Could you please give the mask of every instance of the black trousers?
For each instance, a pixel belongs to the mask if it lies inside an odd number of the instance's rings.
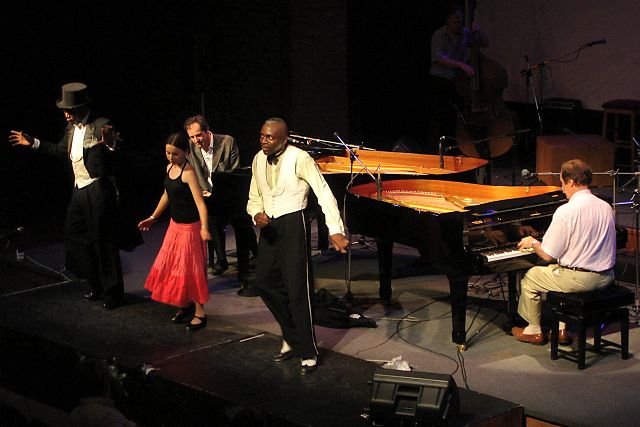
[[[311,301],[312,285],[309,266],[309,250],[306,238],[306,222],[302,210],[272,220],[269,225],[261,229],[258,245],[258,257],[256,269],[256,286],[263,300],[281,327],[284,340],[304,359],[315,358],[318,353],[315,340],[315,333],[313,325]]]
[[[237,253],[238,269],[238,279],[241,281],[246,281],[249,275],[249,263],[250,253],[258,254],[256,235],[253,228],[253,224],[250,216],[245,211],[233,214],[230,220],[231,225],[234,229]]]
[[[103,178],[83,188],[74,188],[67,211],[65,226],[66,240],[65,244],[66,264],[69,269],[87,280],[92,292],[109,300],[122,300],[124,293],[124,288],[121,263],[117,241],[117,209],[115,188],[108,179]]]
[[[249,275],[249,264],[250,252],[257,254],[257,241],[253,226],[252,220],[245,211],[228,214],[213,214],[209,216],[210,226],[210,232],[213,238],[208,242],[209,258],[209,265],[214,266],[214,252],[217,259],[217,264],[227,265],[228,263],[226,256],[226,233],[225,228],[229,223],[234,229],[236,243],[238,266],[238,280],[246,280]]]
[[[227,221],[222,216],[215,214],[209,214],[209,228],[212,238],[208,243],[209,257],[209,265],[213,266],[216,262],[220,265],[226,265],[228,264],[226,256],[226,235],[225,228]],[[215,255],[215,262],[214,259],[214,253]]]

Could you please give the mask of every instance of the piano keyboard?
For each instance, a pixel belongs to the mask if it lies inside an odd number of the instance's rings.
[[[488,251],[481,254],[483,258],[485,264],[523,256],[526,256],[534,253],[534,249],[530,248],[522,250],[519,250],[515,247],[506,247],[508,248],[497,249],[493,251]]]

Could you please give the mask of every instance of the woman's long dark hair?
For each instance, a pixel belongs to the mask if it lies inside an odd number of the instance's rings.
[[[165,144],[173,146],[182,150],[186,153],[188,153],[190,149],[189,140],[188,136],[183,132],[175,132],[170,135],[166,140]]]

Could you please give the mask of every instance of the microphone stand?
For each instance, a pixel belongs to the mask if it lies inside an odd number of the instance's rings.
[[[636,187],[629,201],[625,202],[614,203],[614,206],[631,206],[634,214],[633,224],[634,236],[634,254],[635,276],[635,283],[634,290],[635,296],[633,310],[635,320],[637,325],[640,325],[640,247],[640,235],[637,230],[640,225],[640,172],[631,172],[627,173],[623,172],[619,172],[618,175],[633,175],[632,180],[636,179]]]
[[[365,147],[362,145],[359,146],[346,144],[343,142],[338,142],[309,137],[295,134],[291,134],[290,137],[300,139],[306,140],[310,142],[315,142],[321,144],[332,146],[338,146],[342,147],[343,146],[348,148],[364,150],[375,151],[374,149]],[[339,136],[334,131],[334,135],[339,139]]]
[[[528,56],[524,56],[527,61],[527,68],[520,70],[520,75],[527,77],[527,89],[531,80],[532,71],[539,68],[539,102],[536,98],[535,88],[531,85],[533,95],[540,127],[540,135],[543,131],[543,122],[540,109],[543,102],[544,102],[543,93],[543,69],[549,64],[555,62],[564,62],[563,59],[571,55],[576,55],[576,59],[580,52],[585,49],[597,44],[603,44],[607,41],[603,39],[602,41],[586,43],[572,51],[564,54],[556,58],[548,58],[537,64],[531,66],[528,61]]]
[[[534,104],[538,120],[540,134],[543,126],[542,123],[542,118],[540,104],[537,97],[536,90],[532,82],[532,71],[534,68],[530,66],[528,55],[525,55],[525,60],[527,61],[527,65],[525,69],[519,72],[526,77],[527,104],[528,102],[529,91],[531,87],[531,92],[533,96]],[[540,93],[542,98],[542,77],[540,72]],[[526,114],[527,125],[529,125],[528,106],[527,108],[527,116]],[[540,66],[539,63],[536,67]]]
[[[457,143],[460,141],[458,139],[448,136],[444,135],[439,138],[438,150],[439,158],[439,167],[440,169],[444,169],[445,163],[444,157],[446,152],[453,148],[455,148],[459,146],[460,145],[454,145],[447,147],[444,146],[444,141],[448,139],[453,141]]]
[[[633,205],[634,215],[634,234],[635,240],[634,251],[635,273],[635,288],[634,290],[635,294],[634,305],[633,309],[636,321],[636,324],[640,324],[640,308],[639,297],[640,275],[640,248],[638,247],[640,244],[640,237],[638,232],[638,228],[640,225],[640,205],[638,202],[638,195],[640,192],[640,176],[636,171],[636,187],[632,199],[634,203]]]
[[[512,138],[512,186],[516,186],[516,170],[519,169],[519,159],[517,135],[513,135]]]
[[[636,149],[636,157],[640,157],[640,142],[634,137],[631,138],[631,139],[635,145]],[[633,177],[619,188],[621,189],[621,190],[625,188],[632,182],[636,179]],[[639,163],[636,159],[635,164],[636,162],[636,171],[638,168],[638,163]]]
[[[357,161],[365,172],[371,177],[376,184],[377,198],[379,202],[382,198],[382,184],[379,170],[381,166],[378,166],[378,175],[377,179],[360,159],[352,148],[354,147],[344,142],[337,132],[334,132],[334,136],[338,139],[340,145],[341,145],[346,149],[349,154],[350,160],[350,180],[345,189],[345,200],[343,203],[343,216],[345,227],[347,223],[346,200],[346,194],[351,187],[355,178],[353,171],[353,167],[354,161]],[[352,237],[347,227],[348,238],[349,242],[347,254],[347,278],[346,283],[347,287],[347,291],[345,295],[345,299],[350,300],[354,297],[351,291],[351,266],[352,252],[351,245]]]

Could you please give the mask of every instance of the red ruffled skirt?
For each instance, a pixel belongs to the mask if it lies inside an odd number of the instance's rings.
[[[156,301],[180,307],[184,307],[193,302],[204,304],[209,300],[209,292],[207,284],[206,267],[206,242],[202,241],[200,234],[201,225],[200,221],[191,224],[177,223],[171,220],[159,252],[151,268],[144,287],[151,292],[151,298]]]

